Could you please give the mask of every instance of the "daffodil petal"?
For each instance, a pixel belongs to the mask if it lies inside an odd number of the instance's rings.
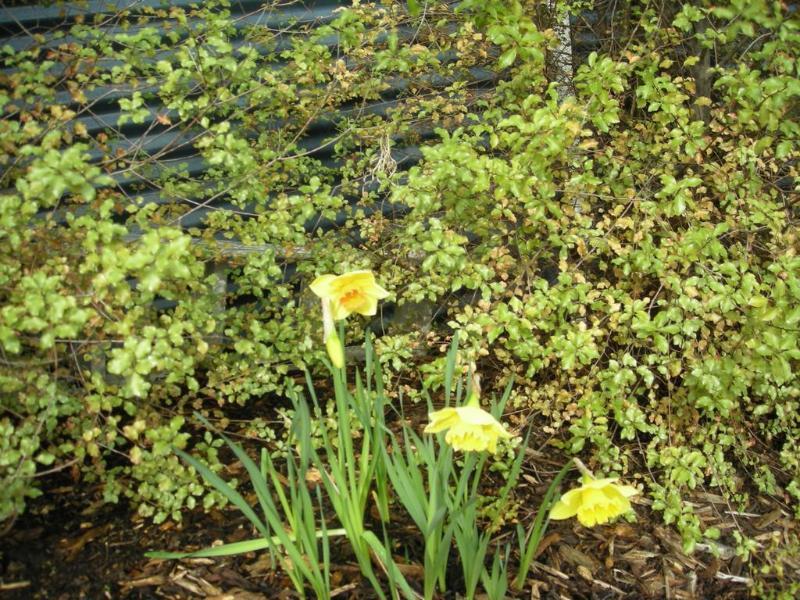
[[[371,287],[369,295],[379,300],[387,297],[391,294],[377,283],[373,283],[373,286]]]
[[[480,435],[480,432],[470,425],[460,422],[454,425],[448,432],[444,440],[456,450],[469,451],[479,451],[485,448],[486,442]]]
[[[330,298],[332,294],[332,282],[336,279],[336,275],[326,274],[318,277],[311,283],[309,287],[314,294],[321,298]]]
[[[486,449],[488,445],[488,441],[477,433],[476,431],[462,424],[458,424],[449,430],[445,437],[445,441],[455,449],[462,451],[482,451]]]
[[[614,518],[631,510],[631,504],[627,498],[639,492],[634,487],[616,484],[617,478],[593,479],[584,477],[581,486],[566,493],[555,506],[551,514],[551,518],[566,518],[576,515],[580,523],[587,527],[607,523]]]
[[[452,407],[439,410],[429,414],[430,423],[425,427],[424,432],[427,433],[437,433],[449,428],[456,424],[458,421],[458,414],[455,408]]]
[[[549,518],[553,520],[562,520],[570,518],[577,514],[577,508],[569,506],[561,500],[557,500],[553,505],[549,514]]]
[[[501,424],[498,422],[491,426],[493,431],[496,435],[505,439],[509,439],[513,437],[511,433]]]
[[[567,492],[561,496],[561,497],[553,506],[550,513],[550,518],[556,520],[566,519],[576,515],[580,504],[580,489],[575,489]]]
[[[639,490],[635,487],[624,485],[618,485],[614,487],[625,497],[628,498],[639,494]]]
[[[479,426],[491,425],[497,423],[497,420],[488,412],[480,408],[469,406],[465,406],[456,408],[462,421],[469,424]]]
[[[375,298],[376,300],[388,297],[390,293],[379,285],[376,282],[373,271],[368,270],[360,270],[347,273],[337,277],[333,284],[336,293],[346,293],[348,290],[357,289],[366,295]]]
[[[331,283],[332,291],[337,294],[341,294],[351,289],[357,288],[360,289],[368,288],[375,284],[374,274],[368,270],[360,270],[346,273],[335,278]]]
[[[609,478],[596,479],[588,478],[584,479],[582,488],[583,487],[586,489],[599,489],[604,488],[610,484],[612,484],[617,481],[618,481],[619,477],[611,477]]]
[[[317,277],[310,286],[311,290],[318,296],[329,301],[330,305],[332,318],[337,321],[347,318],[350,314],[355,313],[371,316],[376,314],[378,300],[385,298],[391,294],[377,283],[371,270],[359,270],[336,276],[328,274]]]
[[[583,526],[588,527],[592,527],[599,523],[601,523],[604,521],[599,520],[597,513],[594,509],[586,508],[582,508],[578,510],[577,515],[578,520]]]

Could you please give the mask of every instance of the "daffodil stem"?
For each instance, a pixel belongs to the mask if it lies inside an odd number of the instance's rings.
[[[581,474],[590,479],[595,479],[594,475],[579,458],[573,457],[572,460],[575,466]]]
[[[480,397],[481,393],[480,376],[477,370],[476,364],[472,361],[470,364],[471,381],[470,382],[471,393],[479,397]]]

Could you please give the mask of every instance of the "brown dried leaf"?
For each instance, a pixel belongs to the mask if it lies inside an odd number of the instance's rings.
[[[565,561],[575,566],[582,566],[591,573],[593,573],[600,567],[600,563],[592,557],[566,544],[561,544],[558,549],[560,554]]]

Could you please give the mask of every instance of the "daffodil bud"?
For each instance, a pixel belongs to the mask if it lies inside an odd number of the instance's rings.
[[[338,336],[333,329],[325,341],[327,351],[332,363],[335,367],[340,369],[344,367],[344,354],[342,345]]]
[[[327,351],[333,365],[337,368],[343,368],[344,364],[344,355],[342,345],[336,331],[329,300],[327,299],[322,299],[323,327],[323,337]]]

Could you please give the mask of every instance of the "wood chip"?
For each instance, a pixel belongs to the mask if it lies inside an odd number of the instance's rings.
[[[539,591],[539,586],[541,582],[534,581],[531,587],[530,600],[541,600],[541,595]]]
[[[762,516],[754,522],[754,527],[757,529],[764,529],[780,518],[781,518],[783,514],[780,508],[776,508]]]
[[[346,593],[358,587],[359,584],[356,582],[351,583],[335,589],[330,591],[330,598],[336,597]]]
[[[197,596],[205,597],[205,595],[202,591],[200,587],[192,582],[185,579],[181,577],[172,580],[172,584],[173,583],[187,590],[193,594]]]
[[[719,570],[721,566],[721,562],[719,558],[713,557],[705,569],[701,573],[701,577],[704,579],[710,579],[714,578],[716,574]]]
[[[542,555],[551,545],[561,540],[561,534],[554,532],[545,536],[541,541],[536,551],[534,558],[535,559]]]
[[[4,583],[0,583],[0,591],[11,591],[15,590],[24,589],[31,585],[30,581],[24,580],[23,581]]]
[[[233,587],[247,589],[251,585],[249,581],[236,571],[230,568],[225,567],[221,568],[218,567],[214,569],[213,574],[216,575],[215,583],[224,583],[231,584]]]
[[[649,552],[646,550],[637,550],[635,547],[633,550],[629,550],[621,556],[628,562],[646,562],[650,559],[660,555],[656,552]]]
[[[593,579],[592,582],[595,585],[602,588],[613,592],[621,596],[627,596],[627,593],[621,589],[611,584],[601,580]]]
[[[615,537],[619,537],[625,539],[632,539],[637,538],[639,534],[637,532],[632,526],[626,523],[619,523],[615,525],[613,532]]]
[[[672,553],[674,557],[690,569],[696,569],[700,564],[697,560],[689,556],[684,553],[680,537],[673,531],[664,527],[656,527],[654,530],[655,534],[665,547]]]
[[[255,562],[244,565],[244,570],[248,572],[252,576],[261,576],[274,570],[278,562],[276,557],[274,561],[268,553],[262,553]]]
[[[729,569],[732,575],[737,576],[741,573],[743,566],[743,560],[741,556],[736,556],[731,562]]]
[[[222,594],[215,596],[208,596],[205,600],[267,600],[268,597],[265,595],[237,588],[229,590]]]
[[[699,499],[714,504],[728,504],[728,500],[720,495],[704,492],[699,492],[694,495]]]
[[[540,570],[548,574],[559,578],[566,581],[569,581],[569,576],[562,572],[558,570],[541,563],[534,561],[531,566],[535,569]]]
[[[208,558],[204,558],[187,558],[181,559],[182,562],[188,565],[204,566],[213,565],[217,562],[212,559]]]
[[[71,562],[75,560],[77,556],[89,542],[108,533],[113,527],[110,523],[99,527],[89,529],[77,538],[73,540],[63,540],[60,545],[59,550],[67,562]]]
[[[322,482],[323,478],[321,473],[318,469],[311,467],[306,472],[305,477],[305,481],[309,488],[314,488]]]
[[[163,585],[168,582],[167,578],[161,575],[154,575],[133,580],[125,581],[119,581],[118,584],[124,588],[135,588],[157,586]]]
[[[424,577],[424,569],[423,565],[419,564],[399,562],[396,558],[396,566],[402,575],[406,577],[412,577],[410,578],[420,579]]]
[[[732,559],[735,555],[735,548],[711,540],[705,543],[696,543],[696,549],[700,551],[707,552],[717,555],[723,560],[726,561]]]
[[[725,581],[747,585],[749,586],[752,582],[750,578],[739,576],[726,574],[721,572],[719,572],[714,576],[718,579]]]
[[[592,557],[566,544],[560,544],[558,548],[559,553],[565,561],[575,566],[582,566],[592,574],[598,570],[600,566],[600,563]]]
[[[204,596],[212,595],[218,595],[222,594],[222,590],[212,584],[206,580],[190,573],[186,573],[186,579],[190,580],[199,587],[202,592]]]

